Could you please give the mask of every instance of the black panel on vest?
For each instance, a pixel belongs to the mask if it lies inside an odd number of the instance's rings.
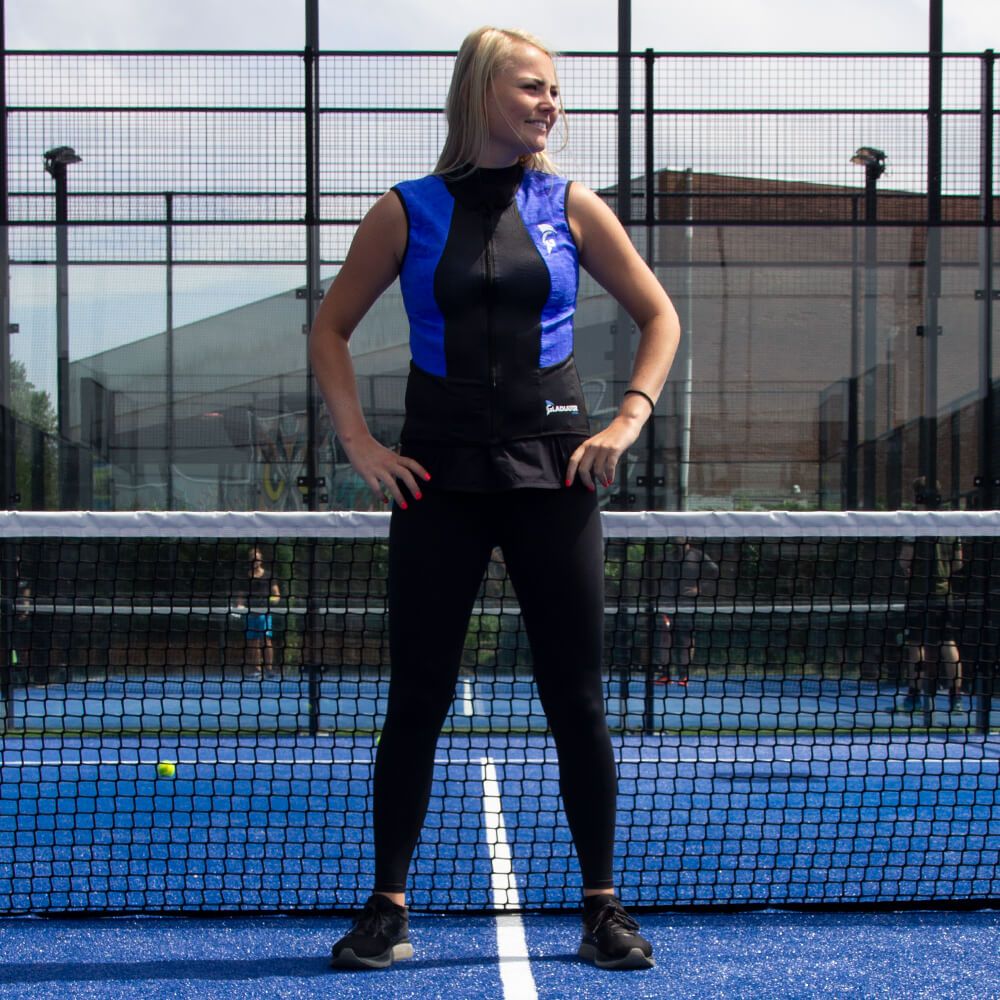
[[[488,196],[477,198],[478,191],[463,181],[448,187],[457,196],[450,229],[434,278],[434,295],[444,319],[445,358],[449,377],[488,380],[492,371],[498,380],[527,375],[537,369],[541,352],[541,316],[551,290],[551,277],[524,225],[514,201],[499,209]]]

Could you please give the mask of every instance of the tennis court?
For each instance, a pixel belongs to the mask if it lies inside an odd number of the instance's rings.
[[[996,896],[1000,830],[997,788],[1000,757],[996,743],[898,738],[868,743],[829,738],[807,746],[786,740],[664,738],[658,752],[620,740],[622,849],[623,893],[640,903],[669,889],[680,909],[643,917],[660,962],[641,982],[584,968],[574,960],[578,918],[564,914],[492,916],[425,913],[412,920],[417,959],[377,976],[331,973],[324,957],[347,920],[294,912],[356,906],[356,892],[337,883],[347,875],[364,884],[373,871],[362,810],[369,804],[372,740],[98,739],[35,739],[13,754],[5,744],[3,773],[4,909],[120,910],[128,908],[286,910],[285,916],[3,921],[5,997],[60,996],[68,987],[81,996],[316,996],[333,987],[342,996],[602,996],[609,987],[622,996],[992,996],[983,985],[997,982],[1000,915],[994,910],[963,912],[708,912],[686,908],[720,898],[734,904],[933,902],[936,894]],[[429,824],[415,860],[412,903],[426,909],[572,906],[575,876],[571,845],[562,825],[537,826],[539,802],[558,795],[553,750],[538,736],[504,740],[455,736],[443,740],[435,790],[442,814]],[[178,761],[175,777],[157,778],[156,763],[169,755]],[[33,854],[8,847],[30,829]],[[434,889],[443,869],[450,873],[448,898]],[[315,814],[324,811],[346,818],[342,827]]]
[[[557,761],[530,674],[530,655],[499,557],[480,594],[452,709],[438,747],[431,807],[413,865],[410,896],[417,959],[378,978],[331,973],[325,956],[372,881],[371,778],[387,687],[382,516],[5,515],[5,594],[3,633],[13,668],[4,687],[0,816],[0,908],[5,946],[4,995],[38,997],[72,988],[82,996],[217,996],[410,995],[598,996],[609,982],[577,964],[579,875],[560,803]],[[1000,886],[1000,727],[991,547],[1000,527],[991,515],[717,515],[607,516],[607,709],[619,770],[618,858],[621,898],[641,916],[657,952],[658,968],[613,989],[634,996],[985,995],[996,981]],[[921,537],[963,537],[974,554],[959,609],[964,699],[956,708],[943,687],[918,711],[904,709],[906,600],[892,581],[899,540]],[[239,574],[246,546],[264,547],[287,597],[274,607],[276,661],[268,676],[248,674]],[[676,598],[671,575],[677,537],[694,538],[720,565],[717,593],[694,604]],[[683,676],[662,684],[656,629],[664,615],[683,620],[696,651]]]

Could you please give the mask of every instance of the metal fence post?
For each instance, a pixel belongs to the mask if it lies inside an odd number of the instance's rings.
[[[304,113],[305,156],[306,298],[305,331],[311,330],[316,311],[316,300],[321,291],[319,226],[320,210],[319,183],[319,22],[318,0],[306,0],[305,11],[306,43],[304,51],[305,78]],[[307,609],[303,647],[309,694],[308,698],[309,732],[314,735],[319,731],[319,714],[323,616],[316,593],[316,542],[310,540],[307,559]],[[313,372],[306,347],[306,399],[307,415],[306,494],[308,510],[317,510],[318,498],[316,432],[318,403]]]
[[[994,194],[993,189],[994,151],[994,75],[995,55],[991,49],[983,53],[981,65],[979,237],[978,241],[979,275],[976,294],[980,297],[979,321],[980,327],[979,387],[981,396],[979,467],[979,494],[981,507],[995,509],[1000,501],[1000,474],[996,454],[996,403],[993,379],[994,352],[992,343],[994,298],[997,294],[993,280],[993,230]]]
[[[920,474],[925,480],[929,507],[940,506],[937,470],[937,444],[939,300],[941,292],[941,257],[942,121],[943,7],[942,0],[930,0],[928,71],[929,85],[927,123],[927,195],[926,214],[927,238],[924,323],[923,327],[924,369],[923,402],[920,423]]]
[[[617,216],[627,231],[632,217],[631,146],[631,0],[618,0],[618,49],[617,72],[618,101],[617,124],[618,135],[617,152]],[[624,308],[618,305],[615,312],[616,318],[612,334],[613,384],[619,396],[626,387],[631,375],[631,362],[632,320]],[[626,453],[619,464],[617,493],[612,499],[613,505],[624,509],[630,505],[629,461]]]

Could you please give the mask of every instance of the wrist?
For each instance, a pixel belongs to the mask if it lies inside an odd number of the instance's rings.
[[[626,423],[640,427],[644,425],[649,416],[648,408],[634,407],[629,406],[627,409],[624,404],[615,418]]]
[[[651,416],[655,409],[655,401],[652,396],[643,390],[633,387],[629,387],[623,392],[619,415],[631,421],[642,423]]]

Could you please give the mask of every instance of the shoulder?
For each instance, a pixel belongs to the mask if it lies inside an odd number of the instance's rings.
[[[414,190],[433,185],[437,183],[443,183],[443,178],[437,174],[428,174],[421,177],[406,179],[398,182],[393,186],[392,190]]]
[[[379,197],[370,208],[362,221],[362,227],[376,227],[397,224],[405,221],[405,212],[403,203],[395,187]]]
[[[573,218],[598,216],[615,218],[614,214],[603,199],[597,194],[585,185],[578,181],[567,181],[567,207]]]
[[[404,205],[393,189],[378,198],[363,218],[354,238],[352,249],[356,254],[375,252],[380,248],[390,248],[397,260],[401,259],[407,236],[407,215]],[[370,261],[365,266],[370,267]]]
[[[566,211],[568,220],[582,254],[586,255],[589,245],[600,250],[626,253],[630,246],[627,235],[612,210],[602,198],[583,184],[574,181],[569,185],[566,198]]]
[[[535,170],[525,170],[521,183],[523,188],[544,191],[565,191],[573,182],[569,179],[558,174]]]
[[[447,187],[442,176],[437,174],[430,174],[422,177],[402,181],[393,186],[390,192],[405,204],[412,199],[416,199],[447,195]]]

